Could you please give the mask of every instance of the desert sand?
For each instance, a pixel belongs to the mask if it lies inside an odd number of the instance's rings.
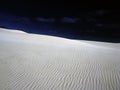
[[[0,90],[120,90],[120,44],[118,43],[110,43],[90,41],[79,40],[73,40],[62,38],[51,36],[44,35],[30,34],[18,30],[12,31],[5,29],[0,28]]]

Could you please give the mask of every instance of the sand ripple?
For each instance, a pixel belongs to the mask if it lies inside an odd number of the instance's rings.
[[[53,37],[44,36],[24,34],[18,34],[12,33],[6,32],[8,33],[2,31],[0,34],[0,90],[120,90],[120,49],[115,49],[118,47],[113,48],[115,47],[110,48],[110,45],[109,47],[96,45],[95,43],[91,44],[89,44],[89,42],[86,43],[82,41],[77,41],[53,38]],[[105,44],[103,43],[101,42],[101,44]],[[111,45],[112,47],[112,42]]]

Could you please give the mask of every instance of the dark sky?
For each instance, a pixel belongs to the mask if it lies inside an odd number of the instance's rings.
[[[36,1],[34,0],[30,1],[32,0],[27,1],[29,0],[23,0],[25,1],[19,0],[14,1],[8,0],[10,1],[2,1],[0,4],[0,10],[3,11],[11,12],[17,14],[22,15],[39,16],[41,15],[46,16],[71,16],[75,17],[80,15],[82,11],[83,12],[87,12],[92,10],[107,9],[119,8],[117,7],[120,5],[114,4],[115,3],[111,1],[107,1],[103,0],[105,1],[97,0],[95,1],[91,0],[87,1],[89,0],[80,0],[76,1],[74,0],[64,1],[66,0],[62,1],[63,0],[59,1],[58,0],[54,1],[48,0],[50,1],[42,0]]]
[[[55,0],[57,1],[48,0],[50,1],[42,0],[37,1],[33,0],[13,0],[5,1],[5,0],[0,2],[0,13],[1,15],[0,20],[1,18],[0,22],[2,27],[11,28],[15,27],[15,29],[21,29],[26,30],[29,32],[36,33],[36,32],[40,34],[44,32],[47,33],[51,35],[63,35],[66,37],[68,36],[66,35],[71,35],[70,37],[79,39],[82,37],[80,36],[85,36],[85,38],[89,36],[94,38],[95,39],[99,37],[101,38],[102,37],[108,38],[108,40],[110,40],[109,38],[118,38],[116,39],[120,41],[120,7],[119,2],[116,2],[112,0],[95,0],[97,1],[93,0],[71,0],[67,1],[67,0],[62,1]],[[21,21],[18,20],[18,22],[13,22],[13,24],[8,20],[12,18],[8,18],[7,17],[8,16],[9,17],[9,15],[5,14],[4,15],[2,14],[1,13],[5,13],[3,12],[13,14],[16,16],[17,15],[21,17],[25,17],[29,18],[30,22],[26,22],[26,24],[21,18]],[[42,24],[35,21],[36,19],[36,17],[41,17],[45,18],[47,17],[51,17],[55,19],[55,22],[49,25],[50,24]],[[72,24],[62,23],[61,20],[65,17],[74,17],[78,19],[74,24]],[[32,22],[32,24],[28,24],[31,22]],[[6,17],[7,19],[3,20]],[[22,27],[21,25],[22,23]],[[33,27],[32,25],[33,23]]]

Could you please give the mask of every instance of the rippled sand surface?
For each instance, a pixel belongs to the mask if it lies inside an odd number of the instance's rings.
[[[40,35],[30,34],[20,31],[12,31],[12,32],[5,29],[0,28],[0,90],[120,90],[120,44],[110,43],[96,42],[88,41],[90,42],[84,41],[80,41],[61,38],[50,36]]]

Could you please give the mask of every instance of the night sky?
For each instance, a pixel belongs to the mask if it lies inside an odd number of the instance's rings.
[[[107,2],[109,1],[97,1],[99,0],[94,1],[90,0],[90,1],[85,0],[83,1],[78,0],[80,1],[74,0],[65,1],[60,0],[62,1],[54,1],[48,0],[50,1],[42,0],[37,1],[33,0],[28,0],[30,1],[26,0],[22,1],[23,0],[15,0],[11,1],[1,1],[0,6],[1,8],[0,9],[4,11],[10,12],[21,15],[39,16],[66,16],[75,17],[79,17],[82,12],[89,12],[89,11],[105,9],[109,10],[119,8],[116,6],[120,6],[118,5],[113,5],[115,4],[111,1]]]
[[[120,40],[120,12],[119,5],[118,4],[113,2],[114,1],[103,1],[83,1],[63,1],[37,1],[23,1],[17,0],[15,1],[2,1],[0,4],[0,26],[2,27],[14,29],[21,29],[24,31],[31,33],[43,34],[59,36],[68,38],[77,39],[97,40],[102,41],[119,42]],[[39,22],[37,18],[41,18],[39,20]]]

